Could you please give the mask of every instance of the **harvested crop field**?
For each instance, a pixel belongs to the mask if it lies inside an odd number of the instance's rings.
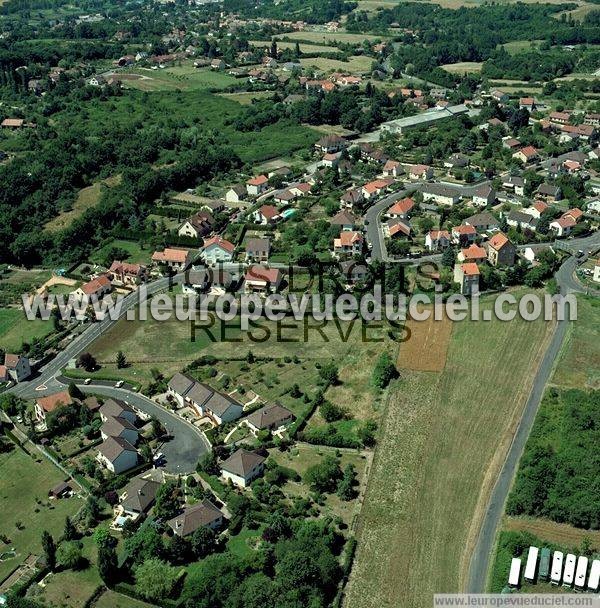
[[[505,517],[503,524],[502,529],[513,531],[526,531],[531,533],[543,540],[572,548],[580,546],[585,539],[589,540],[591,544],[591,549],[598,551],[600,548],[600,531],[596,530],[585,530],[565,524],[558,523],[544,519],[538,518],[514,517]]]
[[[485,507],[530,392],[534,376],[548,343],[552,324],[543,321],[527,322],[521,320],[505,323],[496,320],[489,322],[464,321],[453,325],[445,368],[440,372],[406,371],[391,392],[382,415],[378,443],[358,528],[358,548],[344,603],[349,608],[431,608],[434,593],[459,592],[465,587],[469,561]]]
[[[450,342],[453,323],[446,317],[441,321],[436,321],[431,317],[425,321],[419,321],[411,320],[407,322],[406,327],[410,333],[406,342],[401,344],[397,361],[397,368],[418,371],[442,371],[445,367],[448,348]]]

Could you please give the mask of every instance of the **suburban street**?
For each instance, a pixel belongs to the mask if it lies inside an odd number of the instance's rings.
[[[123,388],[119,389],[101,384],[91,384],[86,386],[82,382],[76,385],[84,392],[122,400],[134,407],[159,420],[173,438],[160,446],[159,451],[165,455],[166,463],[164,468],[167,472],[175,474],[186,474],[194,471],[199,459],[211,449],[210,445],[200,430],[171,411],[157,404],[143,395]],[[62,385],[63,391],[66,386]]]
[[[504,511],[505,503],[521,457],[535,419],[547,383],[551,376],[556,360],[569,327],[569,320],[557,321],[557,323],[550,342],[533,382],[532,389],[505,461],[496,483],[493,489],[474,552],[471,558],[467,593],[485,593],[489,568],[494,558],[496,534]],[[584,291],[574,277],[574,272],[580,260],[571,255],[562,265],[555,275],[563,295]],[[589,237],[563,242],[564,247],[574,252],[580,249],[587,251],[600,248],[600,233],[596,232]]]

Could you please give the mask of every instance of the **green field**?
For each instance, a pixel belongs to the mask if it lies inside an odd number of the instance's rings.
[[[541,321],[531,323],[517,320],[509,323],[494,321],[487,323],[466,321],[454,324],[443,372],[432,372],[403,370],[382,414],[378,445],[359,522],[357,557],[347,591],[347,605],[356,608],[390,606],[431,607],[434,592],[459,592],[465,583],[469,559],[488,497],[530,390],[532,379],[547,342],[551,325]]]
[[[311,43],[330,45],[334,45],[334,43],[362,44],[366,40],[372,41],[379,40],[386,37],[363,34],[358,34],[342,32],[328,32],[306,31],[299,31],[297,32],[287,33],[276,36],[277,39],[284,38],[284,39],[304,41]]]
[[[556,364],[551,384],[567,388],[587,388],[600,389],[600,300],[591,296],[579,295],[578,300],[578,320],[571,322],[570,329]]]
[[[38,462],[16,447],[12,452],[0,455],[0,503],[2,507],[0,522],[0,533],[6,535],[11,541],[6,545],[0,542],[0,552],[14,548],[18,554],[15,558],[0,562],[0,580],[4,579],[23,561],[31,554],[39,554],[41,547],[40,542],[42,530],[46,530],[56,537],[61,536],[64,527],[65,517],[74,515],[84,503],[76,497],[65,499],[49,501],[46,495],[50,489],[65,478],[63,474],[47,460],[38,455]],[[21,521],[20,529],[15,525]]]
[[[232,86],[239,85],[242,81],[224,72],[216,71],[206,68],[195,68],[192,61],[179,64],[162,69],[154,70],[147,68],[139,68],[128,70],[124,73],[123,85],[129,88],[138,89],[142,91],[205,90],[203,91],[225,89]]]
[[[325,57],[307,58],[301,58],[300,62],[303,68],[315,68],[326,72],[330,71],[349,72],[353,74],[369,73],[374,60],[372,57],[364,56],[351,56],[347,62]]]
[[[107,589],[94,604],[94,608],[151,608],[154,606],[128,596],[123,595]]]
[[[138,242],[119,239],[111,239],[108,243],[104,244],[101,248],[92,253],[90,257],[91,262],[99,264],[103,264],[107,253],[113,248],[117,248],[125,250],[129,255],[127,261],[132,263],[149,264],[153,250],[148,248],[142,249]]]
[[[23,342],[31,343],[34,338],[43,338],[53,331],[53,327],[51,322],[46,322],[39,319],[31,321],[27,320],[23,311],[15,308],[7,309],[0,308],[0,348],[9,352],[21,349]]]

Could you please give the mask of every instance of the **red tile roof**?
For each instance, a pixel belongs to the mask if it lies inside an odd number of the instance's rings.
[[[69,391],[64,391],[43,397],[41,397],[36,400],[38,405],[46,412],[52,412],[58,407],[62,405],[69,405],[73,403],[73,401],[68,392]]]
[[[500,249],[510,242],[508,238],[505,234],[501,233],[496,233],[489,241],[489,246],[496,250]]]
[[[257,186],[262,185],[268,182],[268,178],[264,175],[260,175],[258,176],[253,178],[249,180],[248,180],[247,184],[250,185],[255,185]]]
[[[479,269],[476,263],[465,263],[461,265],[461,268],[464,274],[468,276],[473,276],[478,275],[480,274]]]
[[[203,249],[207,250],[206,249],[211,246],[217,246],[226,251],[232,254],[235,249],[235,245],[218,235],[215,236],[204,241]]]

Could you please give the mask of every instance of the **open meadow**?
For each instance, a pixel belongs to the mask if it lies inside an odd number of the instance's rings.
[[[36,454],[36,460],[17,447],[10,452],[0,455],[0,501],[2,505],[2,511],[0,519],[0,533],[10,539],[9,543],[0,542],[0,553],[14,549],[17,555],[13,558],[0,562],[0,582],[4,579],[31,554],[41,554],[41,533],[46,530],[55,536],[60,536],[63,530],[66,516],[73,516],[84,503],[76,497],[54,500],[49,500],[47,494],[50,489],[64,479],[63,474],[47,460]]]
[[[395,384],[381,417],[379,441],[359,522],[358,551],[346,595],[346,606],[353,608],[409,606],[413,608],[430,608],[433,592],[457,592],[464,587],[468,562],[486,501],[529,393],[534,375],[550,335],[551,323],[515,320],[511,323],[466,321],[454,324],[443,371],[434,372],[401,370],[401,380]]]

